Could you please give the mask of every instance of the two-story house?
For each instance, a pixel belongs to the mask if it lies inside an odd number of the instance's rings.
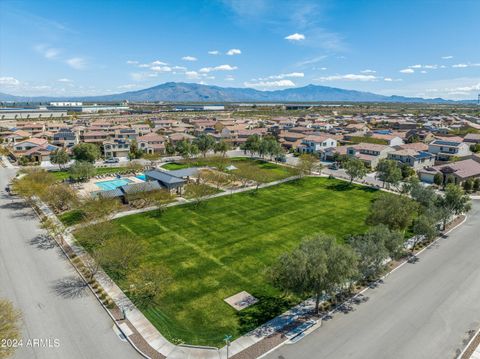
[[[323,152],[323,150],[337,146],[337,140],[327,135],[309,135],[302,139],[301,144],[297,147],[299,152],[304,153],[316,153]]]
[[[443,161],[447,161],[451,159],[451,157],[463,157],[471,155],[471,152],[469,148],[469,144],[464,142],[441,140],[435,140],[429,143],[428,152],[436,155],[437,160]]]
[[[387,158],[388,153],[395,151],[395,149],[389,146],[385,145],[366,143],[361,143],[353,146],[348,146],[346,152],[347,156],[355,157],[363,161],[367,167],[374,169],[378,164],[381,159]]]
[[[428,152],[422,151],[418,151],[414,149],[401,149],[396,151],[390,152],[388,153],[387,158],[408,165],[416,170],[421,169],[425,167],[434,165],[435,161],[435,155]]]

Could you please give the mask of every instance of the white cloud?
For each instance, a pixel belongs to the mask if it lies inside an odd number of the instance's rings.
[[[385,77],[384,80],[384,81],[388,82],[392,82],[393,80],[393,79],[389,77]]]
[[[420,73],[425,74],[428,72],[424,70],[421,70]]]
[[[186,56],[182,57],[182,60],[187,61],[192,61],[190,62],[197,61],[197,58],[192,56]]]
[[[399,72],[407,74],[411,74],[415,72],[412,68],[405,68],[407,69],[403,69],[399,71]]]
[[[240,49],[231,49],[227,51],[226,54],[227,55],[233,56],[234,55],[240,55],[242,53]]]
[[[152,66],[149,64],[141,64],[137,66],[140,68],[149,68]]]
[[[418,64],[414,65],[409,66],[409,68],[413,69],[417,69],[422,68],[422,65]]]
[[[361,73],[366,74],[373,74],[377,72],[374,70],[367,69],[365,70],[360,71]]]
[[[126,63],[128,64],[135,65],[139,63],[138,61],[134,60],[127,60]]]
[[[294,78],[302,78],[304,77],[304,73],[302,72],[291,72],[293,73],[288,73],[276,75],[270,76],[267,78],[271,79],[275,79]]]
[[[17,86],[20,84],[20,81],[13,77],[0,77],[0,85]]]
[[[230,75],[226,77],[225,76],[225,81],[233,81],[236,79]]]
[[[318,78],[319,81],[343,81],[341,80],[350,81],[375,81],[379,78],[373,75],[355,74],[346,74],[344,75],[338,75],[326,76]]]
[[[154,60],[151,64],[151,65],[156,66],[160,65],[161,66],[167,65],[167,63],[157,60],[155,62]]]
[[[168,66],[153,66],[150,68],[152,71],[159,72],[171,72],[172,70],[172,68]]]
[[[67,59],[66,62],[69,66],[77,70],[80,70],[85,68],[86,66],[86,60],[80,57],[75,57],[73,58]]]
[[[295,33],[290,35],[289,35],[284,38],[291,41],[296,41],[305,40],[305,35],[297,33]]]
[[[476,67],[480,67],[480,63],[467,63],[469,64],[462,63],[458,63],[460,64],[455,64],[451,66],[454,68],[459,68]]]
[[[262,89],[271,88],[278,88],[293,87],[297,86],[290,80],[279,80],[277,81],[270,81],[250,82],[246,82],[243,84],[247,87],[250,87]]]
[[[221,53],[217,50],[212,50],[207,52],[209,53],[207,54],[214,55],[218,55]]]
[[[68,83],[72,82],[72,80],[67,78],[61,78],[57,80],[59,82]]]
[[[198,72],[194,71],[189,71],[185,72],[185,74],[188,79],[198,79],[199,77],[199,76]]]
[[[173,70],[186,71],[187,69],[186,67],[180,66],[173,66],[172,68]]]
[[[449,56],[442,56],[441,58],[445,60],[451,59],[454,57],[451,55],[447,55]]]
[[[47,59],[56,59],[60,53],[60,50],[55,48],[50,47],[44,44],[40,44],[35,46],[35,50],[38,52]]]
[[[204,73],[208,73],[214,71],[232,71],[237,69],[237,67],[226,64],[222,65],[221,65],[214,67],[205,67],[200,69],[199,72]]]
[[[327,70],[327,68],[326,67],[322,67],[322,68],[319,69],[323,71]]]

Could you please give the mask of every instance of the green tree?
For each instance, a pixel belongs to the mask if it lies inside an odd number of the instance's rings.
[[[132,140],[130,144],[130,148],[128,156],[129,160],[132,160],[141,158],[144,154],[142,150],[140,148],[139,150],[138,144],[136,140]]]
[[[410,226],[419,206],[415,202],[408,197],[384,193],[372,203],[369,216],[367,218],[367,223],[373,225],[384,224],[391,230],[396,230],[403,231]]]
[[[445,228],[448,220],[451,216],[460,214],[468,212],[471,208],[471,201],[469,196],[464,192],[462,188],[454,184],[448,184],[445,189],[445,193],[443,197],[439,200],[439,207],[444,208],[443,217],[443,227]]]
[[[96,172],[95,166],[92,163],[84,161],[78,161],[78,160],[74,162],[74,163],[69,169],[70,177],[74,179],[75,180],[85,180],[90,178],[94,176]]]
[[[474,181],[473,186],[473,191],[476,192],[480,190],[480,178],[476,178]]]
[[[314,171],[320,172],[322,168],[322,166],[318,158],[318,157],[315,156],[311,154],[302,154],[298,157],[298,161],[296,167],[296,168],[300,176],[309,175],[311,175]]]
[[[316,235],[318,236],[304,239],[298,248],[294,249],[292,252],[283,254],[278,259],[268,271],[269,278],[272,283],[279,288],[292,293],[303,296],[308,295],[313,295],[316,301],[315,310],[317,314],[319,311],[319,304],[323,295],[329,295],[333,300],[338,291],[343,289],[346,284],[356,276],[356,256],[352,249],[346,246],[338,244],[335,238],[327,235]]]
[[[261,140],[260,136],[259,136],[255,134],[248,137],[243,147],[244,150],[250,152],[250,155],[252,155],[256,153],[258,153],[260,145]]]
[[[21,331],[20,327],[21,323],[21,316],[20,311],[17,310],[10,301],[0,298],[0,358],[6,358],[12,355],[17,348],[13,345],[7,345],[7,341],[17,341],[21,339]]]
[[[220,154],[224,157],[226,153],[230,148],[230,144],[223,140],[221,140],[216,143],[215,144],[213,149],[215,153],[222,153]]]
[[[171,156],[175,154],[176,152],[176,148],[172,142],[171,141],[167,141],[165,144],[165,151],[167,155]]]
[[[209,135],[204,134],[200,134],[193,142],[198,148],[201,154],[202,152],[203,157],[206,157],[207,152],[213,149],[215,145],[215,141],[213,137]]]
[[[360,159],[354,157],[350,157],[344,162],[343,166],[345,170],[347,175],[350,177],[350,183],[351,183],[356,179],[360,179],[366,176],[367,172],[367,170],[364,164]]]
[[[441,186],[443,183],[443,174],[439,172],[435,174],[433,180],[434,184],[438,185],[436,186]]]
[[[63,169],[63,166],[69,162],[69,156],[65,150],[66,149],[60,148],[62,149],[57,149],[50,157],[50,162],[54,164],[58,164],[60,169]]]
[[[435,238],[438,234],[437,222],[434,218],[424,215],[420,215],[419,217],[415,218],[412,229],[416,239],[412,246],[412,252],[418,240],[423,239],[429,242]]]
[[[468,193],[472,191],[473,190],[474,182],[473,178],[470,178],[463,182],[463,187],[465,191],[466,192]]]
[[[99,159],[101,154],[98,146],[94,144],[88,143],[80,143],[73,147],[73,154],[74,158],[78,161],[83,161],[93,163],[98,159]]]
[[[371,230],[364,234],[353,236],[349,239],[349,244],[356,253],[358,257],[358,269],[361,279],[369,281],[375,280],[383,273],[386,268],[386,260],[389,256],[389,252],[385,245],[386,238],[380,235],[378,231]]]
[[[383,182],[383,187],[385,187],[385,183],[387,183],[387,189],[391,185],[396,186],[401,181],[402,177],[402,171],[398,166],[396,161],[387,159],[383,159],[379,161],[379,162],[376,168],[377,178]]]

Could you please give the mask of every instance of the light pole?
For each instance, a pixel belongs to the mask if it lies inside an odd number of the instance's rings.
[[[229,351],[230,341],[232,337],[232,335],[225,335],[224,340],[226,344],[227,350],[226,348],[227,353],[227,357],[226,358],[228,359],[229,357]]]

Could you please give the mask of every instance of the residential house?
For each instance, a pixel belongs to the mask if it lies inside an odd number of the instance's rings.
[[[443,161],[447,161],[451,159],[451,157],[462,157],[467,156],[471,154],[468,143],[460,142],[456,141],[438,140],[433,140],[429,145],[428,152],[436,155],[437,160]]]
[[[351,146],[347,146],[347,150],[346,152],[347,156],[355,157],[363,161],[367,167],[374,169],[378,164],[381,159],[387,158],[389,152],[395,151],[395,149],[389,146],[385,145],[366,143],[361,143],[356,145]]]
[[[414,149],[402,149],[387,153],[387,158],[409,166],[417,170],[426,167],[435,165],[435,155],[428,152],[422,151],[418,151]]]
[[[143,150],[144,152],[152,154],[152,153],[165,154],[165,137],[154,133],[150,133],[143,136],[138,137],[137,141],[139,149]]]
[[[443,183],[445,183],[447,177],[452,175],[455,180],[455,183],[459,184],[470,178],[480,178],[480,159],[477,157],[473,157],[472,159],[468,159],[446,164],[431,167],[427,167],[419,171],[420,178],[423,182],[430,183],[434,183],[434,177],[437,173],[441,174],[443,179]]]
[[[306,153],[316,153],[323,152],[325,149],[335,147],[337,146],[337,140],[327,135],[309,135],[303,138],[301,144],[297,148],[299,152]]]
[[[465,136],[463,141],[470,144],[476,144],[480,143],[480,133],[470,133]]]
[[[122,157],[128,157],[128,155],[130,151],[130,144],[127,140],[121,139],[115,139],[111,140],[108,140],[103,142],[103,149],[105,158]]]
[[[61,147],[69,148],[74,146],[79,143],[79,138],[78,134],[68,129],[62,129],[58,132],[53,134],[52,143],[54,145]]]

